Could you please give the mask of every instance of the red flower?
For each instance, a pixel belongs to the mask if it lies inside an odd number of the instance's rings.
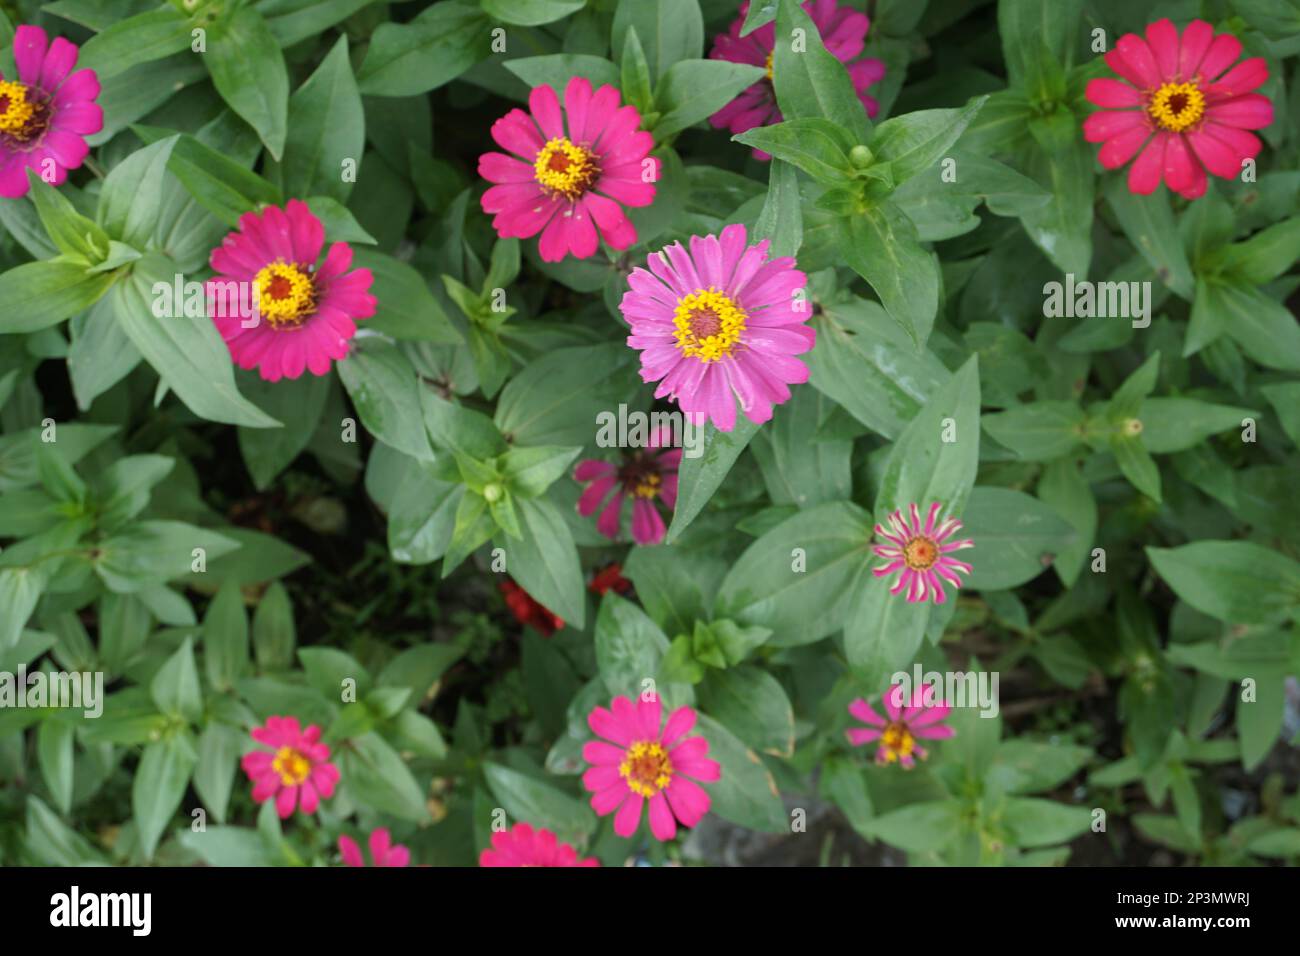
[[[621,575],[621,564],[615,562],[598,571],[594,576],[589,585],[589,590],[599,595],[603,595],[612,589],[619,594],[625,594],[632,589],[632,583]]]
[[[514,581],[507,579],[500,584],[500,588],[505,598],[507,605],[516,619],[521,624],[532,627],[547,638],[566,625],[564,621],[538,602]]]

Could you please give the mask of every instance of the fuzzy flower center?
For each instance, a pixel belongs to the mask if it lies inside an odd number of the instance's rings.
[[[774,82],[774,50],[767,53],[765,63],[765,73],[766,79],[770,82]]]
[[[882,733],[879,759],[885,763],[892,763],[912,754],[916,746],[915,738],[906,724],[901,721],[896,721],[889,724]]]
[[[538,153],[534,165],[536,181],[547,191],[574,200],[588,190],[599,173],[592,153],[562,136],[548,141]]]
[[[253,280],[258,300],[259,314],[274,327],[297,326],[315,311],[316,290],[311,276],[300,267],[277,259],[260,270]]]
[[[1195,83],[1186,83],[1165,83],[1156,91],[1148,107],[1148,111],[1155,122],[1164,129],[1173,132],[1182,132],[1202,119],[1205,108],[1205,97]]]
[[[685,357],[695,357],[704,362],[715,362],[730,355],[746,328],[747,313],[735,302],[712,286],[705,290],[699,290],[679,300],[674,315],[676,345]]]
[[[29,88],[21,83],[0,80],[0,132],[20,141],[25,141],[32,138],[40,132],[43,126],[44,105],[28,98]]]
[[[920,571],[926,571],[933,567],[937,561],[940,553],[938,544],[930,538],[919,534],[907,541],[903,548],[903,557],[908,567]]]
[[[663,478],[657,473],[649,473],[640,478],[632,488],[632,492],[636,497],[651,499],[660,493]]]
[[[619,767],[619,773],[626,781],[631,791],[649,799],[670,785],[673,772],[673,768],[667,752],[659,743],[648,741],[639,741],[632,744],[625,753],[625,758]]]
[[[279,749],[272,763],[272,769],[278,774],[283,785],[288,786],[296,786],[302,784],[310,774],[311,768],[311,761],[299,751],[291,747],[286,746]]]

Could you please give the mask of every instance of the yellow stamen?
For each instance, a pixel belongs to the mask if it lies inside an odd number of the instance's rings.
[[[307,757],[297,750],[287,746],[279,749],[272,763],[272,768],[280,777],[282,783],[286,786],[296,786],[302,784],[309,776],[311,769],[311,763]]]
[[[899,722],[893,722],[888,725],[881,736],[881,745],[877,757],[878,762],[887,764],[899,761],[901,757],[910,756],[916,748],[915,738],[905,723]]]
[[[746,328],[747,314],[730,298],[711,286],[706,290],[699,290],[679,300],[674,316],[676,344],[684,356],[698,358],[704,362],[715,362],[730,355]]]
[[[1203,94],[1195,83],[1186,83],[1165,83],[1154,94],[1148,106],[1148,111],[1153,119],[1161,128],[1173,132],[1182,132],[1200,121],[1205,112],[1205,99]]]
[[[770,82],[774,82],[774,51],[769,51],[766,57],[765,66],[765,71],[766,79]]]
[[[914,570],[925,571],[933,567],[937,561],[940,553],[939,547],[934,540],[924,536],[916,536],[907,541],[903,548],[903,554],[904,560],[908,567]]]
[[[627,750],[624,761],[619,765],[619,775],[625,779],[630,790],[648,799],[669,786],[674,771],[666,750],[658,743],[646,741],[634,742]]]
[[[588,189],[599,173],[592,154],[563,136],[548,141],[537,155],[534,165],[536,181],[545,189],[554,194],[562,195],[571,200],[577,198]]]
[[[11,81],[0,81],[0,132],[6,133],[17,138],[22,138],[36,111],[36,105],[27,99],[28,88],[22,84]]]
[[[283,325],[297,326],[315,311],[315,287],[311,277],[298,267],[277,259],[260,270],[254,278],[254,284],[260,316],[277,328]]]
[[[645,498],[653,498],[659,493],[662,483],[662,478],[660,474],[656,473],[651,473],[642,477],[636,484],[633,489],[633,494],[638,497]]]

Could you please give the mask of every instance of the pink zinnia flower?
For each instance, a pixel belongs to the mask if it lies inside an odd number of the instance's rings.
[[[859,746],[879,740],[875,761],[881,765],[897,763],[910,770],[917,759],[925,760],[928,752],[917,743],[917,739],[945,739],[954,736],[954,728],[940,724],[951,713],[951,705],[935,701],[934,687],[928,685],[915,691],[910,706],[902,708],[903,690],[901,685],[894,685],[881,697],[888,719],[881,716],[865,699],[857,698],[847,708],[853,716],[877,729],[853,728],[847,730],[846,735],[852,745]]]
[[[654,397],[674,399],[688,415],[706,414],[720,431],[732,431],[736,417],[736,396],[746,416],[756,424],[771,419],[773,406],[790,399],[789,385],[808,381],[809,368],[793,357],[813,349],[816,332],[804,323],[812,311],[800,293],[807,281],[791,257],[767,259],[768,239],[747,247],[746,227],[737,223],[724,228],[720,236],[690,237],[690,253],[678,242],[648,257],[649,270],[637,267],[628,278],[630,289],[623,297],[619,308],[632,329],[626,343],[641,352],[641,376],[644,382],[660,381]]]
[[[320,742],[321,728],[312,724],[302,731],[296,717],[270,716],[262,727],[254,728],[250,733],[254,740],[273,749],[253,751],[243,756],[240,764],[254,784],[252,795],[255,802],[261,804],[274,797],[279,818],[287,819],[297,806],[305,814],[316,813],[320,798],[330,798],[341,776],[337,767],[329,761],[330,747]]]
[[[559,842],[554,833],[544,828],[535,829],[528,824],[520,822],[507,831],[496,831],[491,838],[492,848],[483,850],[479,859],[480,867],[598,867],[600,862],[593,858],[579,859],[576,850],[570,844]]]
[[[316,375],[328,374],[332,361],[346,357],[357,321],[374,315],[376,298],[368,292],[374,278],[368,269],[349,270],[353,252],[347,243],[335,242],[317,268],[324,241],[324,226],[303,201],[292,199],[283,208],[268,206],[260,213],[246,213],[239,219],[239,231],[230,233],[210,255],[210,265],[217,275],[207,283],[208,312],[238,365],[246,370],[257,366],[263,379],[274,382],[283,377],[297,379],[307,370]]]
[[[876,534],[887,540],[888,544],[873,546],[874,554],[887,559],[889,563],[872,571],[879,578],[901,571],[890,593],[897,594],[906,591],[906,601],[923,604],[931,595],[936,604],[944,604],[946,597],[940,578],[946,579],[955,587],[960,587],[961,581],[957,572],[970,573],[972,567],[949,556],[951,552],[974,547],[974,542],[969,539],[947,542],[948,538],[963,526],[961,522],[951,517],[940,523],[936,522],[942,505],[936,501],[931,506],[923,528],[920,522],[919,509],[915,503],[910,505],[910,525],[899,509],[889,516],[892,533],[878,524],[874,528]]]
[[[721,778],[720,764],[706,757],[710,745],[704,737],[684,737],[695,724],[696,712],[686,705],[675,710],[661,729],[661,705],[657,697],[648,703],[643,697],[635,706],[626,696],[613,698],[612,711],[598,706],[588,715],[588,725],[601,740],[586,743],[582,755],[592,766],[583,775],[584,786],[593,793],[591,805],[598,815],[604,816],[617,811],[613,826],[617,835],[630,838],[639,826],[643,805],[648,803],[651,832],[661,842],[675,837],[678,820],[685,827],[694,827],[710,809],[710,797],[696,781],[713,782]]]
[[[1180,33],[1167,18],[1146,27],[1146,40],[1132,33],[1122,36],[1104,60],[1122,79],[1092,79],[1085,90],[1088,101],[1105,109],[1086,118],[1083,129],[1087,141],[1103,143],[1098,160],[1108,169],[1119,168],[1138,156],[1129,170],[1128,185],[1133,194],[1153,194],[1162,178],[1169,189],[1190,200],[1205,194],[1208,171],[1227,180],[1240,176],[1244,159],[1257,157],[1262,142],[1247,130],[1262,129],[1273,121],[1273,108],[1269,98],[1253,92],[1269,78],[1265,59],[1254,57],[1232,66],[1243,50],[1240,41],[1230,34],[1215,35],[1209,22],[1194,20]]]
[[[624,499],[632,498],[632,532],[634,541],[640,545],[658,544],[665,536],[666,526],[654,503],[657,497],[670,509],[675,507],[678,479],[677,472],[683,453],[681,448],[664,449],[671,437],[666,428],[653,435],[647,448],[633,453],[619,466],[599,459],[583,460],[576,467],[573,478],[581,483],[589,483],[578,502],[578,513],[587,518],[599,509],[613,490],[597,521],[597,531],[612,540],[619,535]]]
[[[776,23],[768,23],[743,38],[740,33],[750,5],[746,1],[726,33],[715,38],[710,58],[764,67],[766,76],[740,93],[738,97],[711,117],[710,121],[715,128],[727,128],[735,135],[755,127],[772,125],[782,121],[782,115],[777,105],[773,83],[773,65]],[[879,109],[878,102],[865,90],[885,76],[886,68],[882,60],[871,58],[854,61],[863,52],[870,21],[866,14],[837,4],[834,0],[807,0],[801,5],[817,27],[827,51],[845,64],[854,88],[869,116],[875,117]],[[766,152],[755,150],[754,155],[761,160],[770,158]]]
[[[66,182],[68,170],[80,168],[90,149],[84,138],[99,132],[103,126],[103,109],[94,102],[101,91],[96,72],[89,69],[72,72],[78,57],[78,46],[59,36],[50,43],[43,28],[24,24],[16,29],[13,46],[18,80],[7,80],[0,73],[0,197],[13,198],[23,197],[30,188],[26,170],[30,168],[55,186]]]
[[[392,844],[389,829],[380,827],[372,831],[368,843],[373,867],[408,867],[410,860],[410,851],[406,846]],[[356,841],[346,835],[339,835],[338,846],[345,864],[350,867],[365,867],[366,863],[361,850]]]
[[[636,242],[637,232],[621,207],[644,207],[653,203],[659,172],[659,161],[647,157],[654,145],[652,135],[638,129],[642,118],[634,106],[622,106],[619,91],[608,84],[593,92],[589,80],[574,76],[567,85],[563,110],[552,86],[539,86],[530,91],[528,112],[515,108],[491,126],[493,140],[514,155],[492,152],[479,156],[479,174],[494,184],[482,196],[483,211],[494,215],[493,226],[502,238],[528,238],[540,233],[539,252],[543,261],[558,262],[571,252],[579,260],[595,255],[600,237],[611,249],[624,250]]]

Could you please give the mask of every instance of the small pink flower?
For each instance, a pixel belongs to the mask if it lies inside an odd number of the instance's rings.
[[[373,867],[408,867],[410,860],[410,851],[406,846],[392,844],[389,829],[380,827],[372,831],[368,843]],[[338,837],[338,846],[345,864],[350,867],[365,867],[366,863],[361,850],[355,840],[345,834]]]
[[[243,756],[240,764],[253,782],[252,798],[260,804],[274,797],[280,819],[287,819],[298,808],[307,815],[317,812],[320,799],[331,797],[340,778],[338,768],[329,761],[330,747],[320,742],[321,728],[312,724],[302,731],[296,717],[269,716],[262,727],[256,727],[251,732],[252,738],[272,750],[256,750]]]
[[[731,431],[735,425],[737,396],[744,414],[755,424],[771,419],[774,406],[790,399],[789,385],[808,381],[809,368],[793,356],[812,350],[816,332],[805,324],[812,311],[803,294],[807,279],[790,257],[767,259],[768,240],[748,246],[745,226],[737,224],[724,227],[720,236],[690,237],[689,252],[678,242],[647,258],[649,269],[635,268],[628,279],[630,289],[623,297],[619,308],[632,329],[626,343],[641,352],[641,376],[644,382],[660,381],[654,397],[674,399],[688,415],[707,415],[720,431]]]
[[[1242,52],[1242,43],[1230,34],[1215,35],[1210,23],[1194,19],[1180,35],[1170,20],[1163,19],[1147,26],[1144,38],[1126,33],[1105,56],[1106,64],[1123,79],[1092,79],[1086,87],[1086,99],[1103,110],[1089,116],[1082,125],[1087,142],[1103,143],[1098,160],[1108,169],[1120,168],[1137,156],[1128,173],[1128,188],[1135,194],[1152,194],[1163,180],[1169,189],[1190,200],[1205,194],[1208,172],[1228,180],[1240,177],[1243,161],[1258,155],[1262,142],[1248,130],[1263,129],[1273,121],[1273,106],[1267,97],[1253,92],[1269,78],[1265,60],[1257,56],[1233,65]]]
[[[685,827],[694,827],[710,809],[710,798],[698,782],[715,782],[721,778],[721,765],[706,757],[710,745],[704,737],[685,737],[695,724],[696,712],[686,705],[675,710],[661,728],[661,705],[657,697],[648,702],[642,697],[636,705],[624,696],[613,698],[612,711],[598,706],[588,715],[588,725],[601,740],[586,743],[582,757],[592,765],[583,775],[584,786],[592,793],[591,806],[601,817],[617,811],[613,828],[620,837],[631,837],[639,827],[643,806],[648,803],[651,831],[656,839],[667,841],[676,835],[678,820]]]
[[[740,93],[736,98],[709,119],[715,128],[727,128],[735,135],[755,127],[772,125],[782,121],[782,115],[777,105],[773,84],[773,65],[775,38],[775,23],[768,23],[743,38],[740,34],[750,5],[746,1],[726,33],[715,38],[710,58],[764,67],[767,75]],[[882,60],[871,58],[853,61],[862,54],[870,22],[866,14],[838,5],[835,0],[807,0],[801,5],[817,27],[827,51],[846,65],[852,84],[869,116],[875,117],[879,109],[878,102],[865,90],[885,76],[886,68]],[[771,158],[764,152],[756,149],[753,154],[760,159]]]
[[[594,92],[587,79],[574,76],[567,85],[563,110],[554,88],[545,85],[531,89],[528,111],[516,108],[491,126],[492,138],[513,156],[491,151],[480,155],[478,173],[493,184],[481,198],[484,212],[494,215],[493,226],[502,238],[528,238],[541,233],[539,252],[543,261],[558,262],[570,253],[582,260],[596,253],[599,235],[611,249],[624,250],[636,242],[637,232],[621,207],[648,207],[654,200],[659,172],[659,161],[647,158],[654,145],[652,135],[638,129],[642,118],[634,106],[620,106],[620,91],[607,84]]]
[[[974,547],[974,541],[967,539],[945,543],[950,536],[963,526],[955,517],[937,524],[937,518],[942,506],[937,501],[931,505],[925,525],[921,526],[918,505],[910,504],[910,525],[899,509],[889,516],[892,533],[878,524],[874,528],[876,534],[887,540],[888,544],[873,546],[873,553],[888,560],[887,565],[873,569],[873,573],[879,578],[901,571],[890,593],[896,595],[906,590],[907,602],[923,604],[931,595],[936,604],[944,604],[946,597],[940,578],[947,579],[955,588],[962,585],[957,572],[970,573],[971,566],[948,556],[951,552]]]
[[[675,508],[678,480],[677,472],[683,453],[681,448],[664,449],[671,437],[665,429],[652,436],[648,448],[634,452],[620,466],[596,458],[578,462],[573,478],[581,483],[588,483],[577,505],[580,516],[588,517],[600,509],[597,530],[606,537],[614,540],[619,536],[624,499],[632,498],[632,532],[634,541],[639,545],[659,544],[665,536],[666,526],[654,503],[657,497],[670,509]],[[613,494],[601,509],[611,490]]]
[[[578,859],[576,850],[571,845],[557,841],[555,833],[543,828],[534,830],[529,824],[520,822],[507,831],[496,831],[492,837],[492,848],[483,850],[479,859],[480,867],[599,867],[599,861],[593,858]]]
[[[851,745],[860,746],[879,740],[874,762],[881,765],[898,763],[907,769],[913,768],[916,759],[925,760],[928,752],[917,743],[917,739],[945,739],[954,736],[954,728],[940,724],[951,713],[951,705],[935,701],[934,687],[916,688],[910,706],[902,707],[903,687],[895,684],[881,697],[888,719],[883,718],[864,698],[855,699],[847,708],[853,716],[877,729],[853,728],[847,730],[846,735]]]
[[[324,226],[305,203],[292,198],[283,209],[270,205],[260,213],[246,213],[239,220],[239,231],[228,234],[210,256],[211,267],[218,274],[207,282],[208,312],[236,362],[243,369],[258,368],[262,379],[274,382],[284,377],[296,380],[306,369],[316,375],[328,374],[332,361],[345,358],[358,321],[374,315],[376,298],[368,292],[374,280],[369,269],[350,270],[353,252],[347,243],[333,242],[323,262],[317,265],[324,245]]]
[[[99,132],[103,126],[103,109],[95,102],[101,90],[95,70],[85,69],[73,72],[79,54],[78,46],[59,36],[49,41],[43,28],[24,24],[16,29],[13,44],[17,80],[6,80],[0,73],[0,197],[21,198],[30,188],[26,170],[31,169],[56,186],[66,181],[68,170],[80,168],[90,149],[84,138]]]

